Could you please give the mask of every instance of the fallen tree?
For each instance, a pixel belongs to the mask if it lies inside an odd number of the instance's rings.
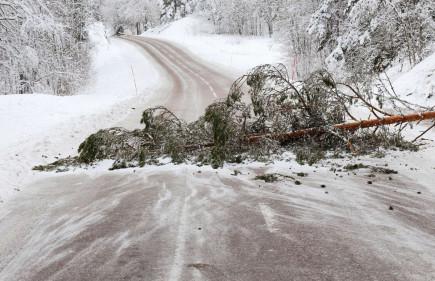
[[[315,128],[297,131],[289,133],[281,134],[253,136],[244,139],[245,142],[251,143],[256,141],[262,138],[275,139],[281,141],[281,142],[288,139],[304,137],[309,135],[310,136],[319,134],[326,133],[332,129],[336,130],[345,131],[355,131],[359,129],[395,124],[399,124],[417,121],[421,121],[431,119],[435,119],[435,111],[430,112],[426,112],[407,115],[400,115],[381,118],[369,120],[365,120],[358,122],[349,123],[333,125],[332,128]],[[212,146],[211,142],[208,147]]]
[[[407,115],[394,115],[381,107],[389,102],[393,108],[398,108],[397,103],[404,103],[395,96],[388,99],[388,93],[372,93],[367,89],[336,82],[330,73],[324,70],[315,72],[305,80],[294,83],[290,81],[286,68],[282,65],[265,65],[255,68],[233,84],[226,99],[216,101],[207,108],[204,115],[197,120],[188,124],[163,107],[150,108],[144,111],[141,119],[144,129],[131,132],[120,128],[101,130],[87,138],[79,147],[80,155],[66,163],[88,164],[104,159],[115,159],[113,168],[122,168],[130,166],[142,166],[146,164],[158,164],[160,158],[170,157],[174,163],[186,162],[211,165],[216,168],[222,166],[224,162],[239,162],[245,159],[261,161],[277,157],[286,151],[294,152],[298,161],[312,164],[325,156],[326,152],[357,152],[363,154],[372,152],[382,148],[416,149],[415,145],[403,139],[401,132],[408,122],[435,118],[434,109],[418,106],[412,107],[407,103],[407,110],[421,111],[422,113]],[[352,107],[363,107],[377,119],[359,121],[350,113]],[[249,86],[248,92],[250,103],[245,103],[243,99],[245,86]],[[399,124],[398,128],[388,128],[388,124]],[[349,120],[356,121],[349,124]],[[374,131],[369,129],[375,127]]]
[[[431,112],[426,112],[407,115],[400,115],[381,118],[369,120],[365,120],[358,122],[349,123],[333,125],[329,128],[314,128],[287,133],[283,134],[263,135],[251,136],[243,139],[243,142],[252,143],[265,138],[279,141],[281,143],[289,139],[294,139],[326,133],[332,129],[343,131],[355,131],[359,129],[395,124],[399,124],[424,120],[435,119],[435,111]],[[189,151],[201,148],[194,145],[188,145],[184,148]],[[202,145],[201,147],[206,148],[213,147],[215,142],[209,142]],[[424,133],[435,126],[435,124],[427,129]],[[417,138],[421,137],[423,134],[417,137]]]

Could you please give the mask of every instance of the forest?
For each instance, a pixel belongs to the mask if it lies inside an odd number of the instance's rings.
[[[298,58],[298,77],[305,78],[312,72],[319,69],[328,69],[343,78],[361,82],[373,79],[394,63],[405,61],[413,66],[430,54],[435,35],[435,14],[433,0],[385,0],[381,1],[361,0],[346,1],[320,0],[182,0],[131,0],[127,1],[105,0],[16,1],[2,0],[0,4],[0,94],[49,93],[57,95],[73,95],[89,80],[89,53],[92,48],[87,39],[87,26],[96,21],[102,21],[113,34],[120,28],[139,34],[150,28],[178,19],[195,12],[206,16],[216,27],[216,33],[246,36],[269,36],[284,44],[289,59]]]

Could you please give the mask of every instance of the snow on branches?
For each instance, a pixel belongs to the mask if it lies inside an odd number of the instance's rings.
[[[343,70],[347,75],[380,73],[393,64],[395,60],[406,60],[411,65],[415,65],[428,55],[430,45],[435,39],[435,13],[433,0],[410,1],[406,0],[395,0],[377,1],[371,0],[343,1],[323,0],[316,12],[312,15],[308,31],[318,42],[318,50],[326,50],[329,55],[326,59],[326,64],[336,70]]]
[[[186,123],[164,107],[151,108],[144,111],[141,121],[144,126],[143,130],[128,131],[120,128],[102,130],[86,139],[79,147],[80,156],[74,159],[68,159],[43,167],[37,167],[38,170],[53,170],[66,163],[75,165],[88,164],[105,159],[115,160],[113,169],[161,163],[159,159],[167,157],[174,163],[188,162],[203,165],[208,164],[217,169],[226,162],[234,162],[271,159],[278,157],[285,151],[291,151],[296,154],[298,161],[313,163],[324,157],[328,151],[338,152],[371,153],[381,147],[385,148],[416,149],[413,145],[403,140],[400,134],[402,125],[397,129],[389,130],[385,125],[389,124],[435,118],[435,112],[408,117],[394,116],[371,103],[367,96],[348,84],[335,81],[331,74],[324,70],[314,72],[306,80],[294,83],[290,81],[289,75],[285,66],[281,65],[265,65],[257,67],[233,84],[226,99],[216,101],[207,108],[204,115],[192,123]],[[366,121],[357,120],[350,112],[350,107],[357,105],[368,110],[378,119]],[[248,94],[250,103],[245,103],[244,94]],[[347,124],[350,119],[357,122]],[[426,108],[418,108],[422,110],[434,110]],[[244,92],[248,86],[248,93]],[[373,131],[370,127],[376,127]]]
[[[73,0],[51,1],[50,2],[25,0],[19,1],[1,0],[0,5],[0,94],[18,94],[40,92],[47,92],[59,95],[66,95],[74,93],[87,78],[89,63],[86,30],[87,23],[93,15],[92,10],[98,0]]]

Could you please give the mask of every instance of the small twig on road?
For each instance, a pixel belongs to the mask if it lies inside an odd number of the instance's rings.
[[[138,95],[137,85],[136,82],[134,73],[132,65],[131,67],[132,73],[135,87],[136,91],[136,95]]]
[[[415,138],[412,142],[415,142],[416,141],[430,130],[435,127],[435,123],[431,126],[421,134]]]

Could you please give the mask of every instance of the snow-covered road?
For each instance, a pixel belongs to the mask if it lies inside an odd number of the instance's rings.
[[[405,175],[396,175],[391,182],[388,175],[376,175],[376,183],[369,186],[363,172],[358,176],[342,174],[334,178],[327,168],[303,167],[296,171],[289,170],[295,165],[287,164],[269,168],[259,165],[237,167],[241,173],[237,176],[231,175],[232,169],[214,170],[208,167],[180,166],[149,167],[145,169],[120,171],[98,175],[71,175],[47,178],[35,183],[36,193],[22,193],[9,202],[10,212],[0,223],[0,280],[434,280],[433,214],[431,208],[434,202],[429,191]],[[291,176],[301,181],[301,186],[289,179],[273,183],[253,180],[255,175],[273,171]],[[295,172],[305,171],[309,176],[299,177]],[[388,210],[389,204],[394,205],[395,211]]]
[[[229,69],[225,69],[221,67],[202,60],[185,49],[180,48],[175,44],[168,41],[157,39],[138,36],[128,36],[124,39],[138,45],[145,50],[151,61],[153,61],[160,75],[160,86],[156,93],[146,103],[136,108],[136,111],[120,123],[120,126],[131,129],[135,129],[141,127],[139,121],[141,118],[140,114],[147,108],[152,106],[163,105],[175,113],[178,117],[190,122],[204,114],[205,108],[217,99],[226,97],[229,89],[232,84],[237,78],[237,74]]]
[[[400,170],[398,175],[371,174],[369,168],[354,173],[342,170],[330,171],[330,166],[301,166],[293,162],[282,162],[272,165],[257,163],[215,170],[210,168],[185,165],[171,165],[109,172],[102,163],[99,171],[80,171],[63,174],[42,174],[39,180],[2,205],[0,213],[0,280],[433,280],[435,276],[434,210],[435,198],[430,182],[433,169],[428,163],[408,160],[425,155],[423,151],[418,154],[399,152],[383,159],[369,159],[353,160]],[[176,45],[154,39],[133,37],[127,39],[146,50],[147,54],[163,77],[157,94],[146,106],[163,103],[180,116],[191,120],[201,114],[201,110],[217,97],[223,97],[232,81],[232,72],[204,62]],[[288,176],[281,181],[270,183],[253,179],[263,173],[277,173]],[[118,124],[132,128],[139,124],[140,107]],[[409,162],[411,167],[398,167]]]

